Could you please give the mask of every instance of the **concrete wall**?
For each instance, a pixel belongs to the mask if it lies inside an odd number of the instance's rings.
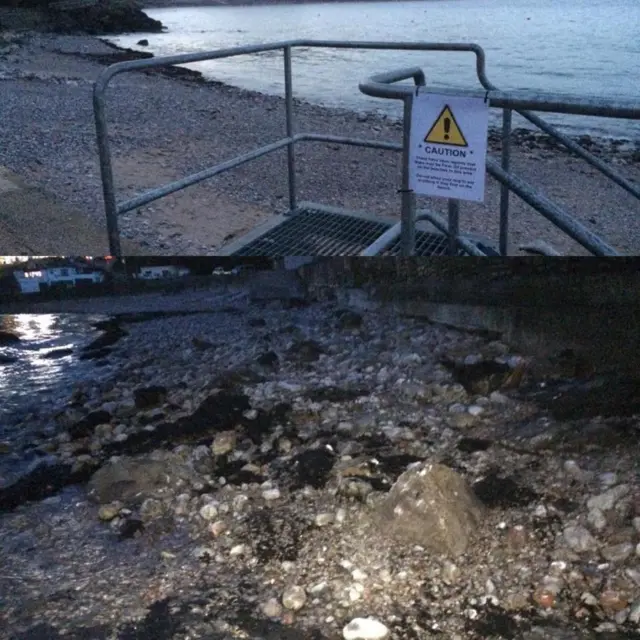
[[[640,269],[634,260],[566,259],[540,258],[497,260],[487,258],[435,259],[345,259],[337,258],[303,266],[299,272],[310,294],[320,298],[337,295],[345,305],[365,308],[378,304],[390,304],[403,314],[466,329],[495,332],[515,347],[545,358],[569,347],[583,355],[599,369],[614,369],[640,375]]]

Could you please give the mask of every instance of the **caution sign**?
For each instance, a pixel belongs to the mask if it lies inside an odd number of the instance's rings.
[[[410,165],[410,187],[416,194],[482,202],[484,198],[488,127],[488,103],[482,98],[461,97],[432,94],[420,94],[414,98],[412,114],[409,157]]]
[[[426,136],[424,141],[430,143],[443,144],[466,147],[468,146],[465,138],[453,114],[449,105],[445,106]]]

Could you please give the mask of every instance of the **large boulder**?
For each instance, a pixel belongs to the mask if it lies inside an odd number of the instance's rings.
[[[97,503],[102,504],[118,501],[131,506],[139,504],[146,498],[151,496],[158,490],[167,486],[170,480],[167,465],[163,462],[153,460],[145,458],[133,458],[123,457],[100,468],[92,477],[89,483],[88,490],[89,498]]]
[[[434,553],[456,556],[464,553],[472,536],[482,519],[483,507],[463,477],[444,465],[431,463],[417,463],[402,474],[378,508],[381,530],[407,544],[417,544]]]

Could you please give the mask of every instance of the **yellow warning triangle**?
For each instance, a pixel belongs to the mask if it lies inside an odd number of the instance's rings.
[[[432,143],[466,147],[468,145],[464,136],[456,121],[454,116],[449,106],[446,104],[437,119],[427,134],[424,140],[425,142]]]

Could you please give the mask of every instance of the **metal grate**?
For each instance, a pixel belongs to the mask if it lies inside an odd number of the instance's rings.
[[[346,214],[323,211],[315,209],[299,209],[291,216],[259,237],[251,241],[232,254],[238,256],[256,256],[277,257],[297,255],[332,256],[355,256],[370,245],[392,225],[386,222],[364,219]],[[447,255],[448,245],[447,238],[441,234],[416,231],[416,255],[426,256]],[[381,255],[399,255],[400,245],[398,239]],[[460,250],[459,255],[464,255],[464,251]]]

